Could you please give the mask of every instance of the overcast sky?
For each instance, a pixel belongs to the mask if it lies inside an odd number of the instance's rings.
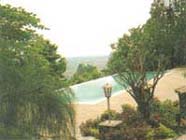
[[[146,20],[150,17],[149,13],[152,0],[1,0],[2,3],[6,3],[10,4],[14,6],[20,6],[31,12],[36,13],[41,20],[43,24],[50,28],[50,30],[42,32],[46,38],[50,39],[51,41],[59,46],[58,52],[66,57],[83,56],[87,56],[108,55],[111,51],[110,44],[117,41],[119,37],[126,33],[129,28],[135,27],[146,22]]]

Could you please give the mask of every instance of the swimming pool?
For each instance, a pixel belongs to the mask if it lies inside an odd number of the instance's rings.
[[[93,80],[86,82],[80,84],[74,85],[70,87],[74,94],[75,94],[76,102],[80,103],[84,103],[93,104],[103,100],[105,100],[103,89],[102,87],[107,83],[110,83],[112,86],[112,96],[121,93],[122,90],[126,90],[118,83],[117,83],[113,77],[114,76],[108,76],[106,77],[101,78],[94,80]],[[155,73],[153,72],[149,72],[147,75],[148,79],[152,79]]]

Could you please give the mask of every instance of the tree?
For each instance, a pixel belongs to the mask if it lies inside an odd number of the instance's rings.
[[[2,6],[2,4],[0,8],[1,12],[0,14],[1,18],[0,23],[1,23],[0,30],[1,41],[6,47],[4,48],[11,50],[11,49],[16,53],[22,53],[23,49],[29,47],[35,48],[36,51],[43,55],[47,59],[51,66],[51,72],[56,74],[60,77],[64,77],[62,75],[66,69],[66,63],[65,59],[60,56],[60,55],[56,53],[57,49],[56,45],[51,43],[50,41],[45,39],[40,35],[37,34],[35,29],[48,29],[40,23],[40,21],[36,16],[35,14],[27,12],[24,9],[20,8],[13,8],[12,9],[10,5]],[[13,44],[11,48],[8,44],[8,43]],[[19,55],[21,54],[16,54]]]
[[[117,46],[114,50],[108,63],[108,68],[113,72],[117,73],[119,75],[115,78],[121,85],[125,87],[127,91],[133,98],[136,102],[137,103],[139,112],[141,113],[145,120],[149,121],[150,119],[151,114],[150,107],[154,97],[154,91],[156,86],[158,82],[162,77],[163,76],[166,64],[165,57],[160,54],[157,55],[155,50],[147,47],[150,45],[147,45],[148,41],[148,37],[144,31],[144,27],[137,27],[139,28],[134,28],[130,30],[130,34],[129,35],[125,34],[122,38],[120,38],[117,44]],[[149,80],[148,76],[149,72],[149,70],[151,70],[155,71],[151,83],[148,82]]]
[[[186,60],[185,56],[186,52],[185,39],[186,41],[185,35],[186,33],[184,28],[186,24],[185,19],[186,12],[185,7],[186,9],[186,3],[181,0],[178,0],[165,6],[161,1],[156,1],[152,4],[151,11],[151,17],[144,26],[144,31],[148,34],[150,43],[150,48],[156,49],[157,53],[160,53],[167,56],[169,59],[168,58],[169,64],[170,62],[169,68],[173,68],[179,66],[185,65],[186,64]]]
[[[108,66],[112,73],[118,73],[120,81],[123,86],[127,87],[129,86],[131,90],[127,90],[130,94],[135,100],[137,102],[139,111],[143,114],[144,118],[149,119],[150,115],[150,104],[153,98],[154,94],[154,90],[158,82],[163,75],[163,71],[167,68],[172,68],[186,64],[186,47],[185,43],[186,37],[185,27],[186,3],[181,0],[173,1],[167,5],[166,5],[159,0],[153,2],[151,9],[151,16],[147,23],[142,26],[135,28],[131,29],[129,35],[125,35],[120,39],[116,45],[116,47],[112,45],[114,51],[109,61]],[[157,71],[150,86],[148,84],[146,76],[148,71]]]
[[[102,72],[98,71],[97,67],[93,66],[89,64],[79,64],[79,65],[76,72],[75,73],[72,77],[71,82],[71,84],[76,84],[91,80],[101,77],[101,73]]]
[[[72,104],[74,96],[62,88],[66,87],[60,77],[65,70],[66,65],[64,59],[59,56],[56,52],[57,47],[46,40],[36,33],[36,29],[45,29],[44,25],[41,25],[39,20],[34,14],[26,12],[24,9],[11,7],[10,5],[0,5],[0,63],[1,67],[0,72],[0,127],[5,129],[2,133],[0,130],[1,136],[5,136],[13,134],[26,135],[33,136],[46,134],[51,135],[59,135],[68,140],[72,139],[72,135],[74,134],[74,109]]]
[[[51,74],[52,74],[56,77],[59,78],[60,82],[61,80],[63,84],[63,87],[68,87],[68,81],[64,75],[63,75],[66,70],[66,59],[60,55],[58,54],[57,53],[57,49],[58,47],[54,44],[53,44],[48,40],[42,38],[44,37],[40,36],[35,36],[37,37],[36,40],[35,40],[30,44],[32,44],[32,48],[35,48],[38,52],[40,54],[44,56],[45,58],[49,63],[50,67],[49,67]]]
[[[57,48],[59,48],[54,44],[53,44],[48,40],[43,39],[43,37],[42,36],[38,36],[37,41],[33,42],[32,48],[33,47],[39,48],[38,47],[38,45],[40,50],[38,50],[40,54],[44,56],[45,58],[49,62],[50,66],[51,73],[56,74],[56,77],[57,75],[60,79],[65,77],[63,75],[63,74],[66,70],[66,62],[65,58],[61,57],[62,56],[56,53],[57,52]]]

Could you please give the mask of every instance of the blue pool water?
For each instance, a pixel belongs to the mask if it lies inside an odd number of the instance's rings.
[[[70,87],[74,93],[75,94],[76,102],[81,103],[90,103],[88,104],[95,103],[101,101],[105,99],[103,90],[103,86],[107,83],[109,83],[111,84],[113,88],[112,89],[112,95],[117,95],[121,91],[125,89],[118,83],[117,83],[113,77],[114,76],[108,76],[106,77],[101,78],[94,80],[93,80],[86,82],[80,84],[74,85]],[[151,72],[147,74],[148,79],[152,79],[155,73]]]

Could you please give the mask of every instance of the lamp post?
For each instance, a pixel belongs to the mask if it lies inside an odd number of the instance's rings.
[[[107,109],[109,114],[108,118],[109,116],[109,123],[110,121],[110,100],[112,89],[112,85],[108,83],[106,83],[103,87],[105,97],[107,98]]]
[[[112,89],[112,85],[108,83],[106,83],[103,87],[105,97],[107,98],[108,116],[108,120],[102,121],[104,122],[99,123],[99,132],[101,137],[99,138],[106,140],[108,137],[105,136],[105,132],[109,132],[107,131],[111,132],[117,129],[118,130],[120,130],[122,127],[122,121],[120,120],[111,120],[110,117],[110,102],[109,100],[111,96]]]

